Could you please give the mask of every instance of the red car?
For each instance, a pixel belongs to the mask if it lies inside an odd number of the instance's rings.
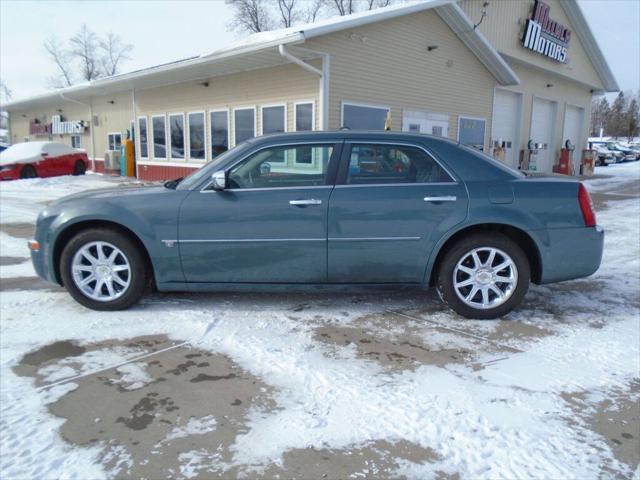
[[[15,144],[0,153],[0,180],[7,180],[68,175],[84,175],[89,165],[88,158],[85,152],[57,142],[44,142],[40,141]]]

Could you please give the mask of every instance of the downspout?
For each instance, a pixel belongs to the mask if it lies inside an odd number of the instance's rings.
[[[93,172],[96,172],[95,159],[95,146],[93,114],[92,104],[91,102],[87,103],[82,102],[65,96],[63,92],[58,95],[64,100],[76,103],[84,106],[88,106],[90,115],[89,123],[90,129],[91,148],[92,168]]]
[[[304,50],[321,56],[322,60],[322,69],[317,68],[295,56],[286,49],[285,45],[281,44],[278,47],[280,55],[285,58],[319,77],[320,122],[321,130],[328,130],[329,91],[329,81],[330,55],[326,53],[309,50]]]
[[[131,136],[134,137],[134,131],[136,132],[135,135],[136,141],[134,141],[134,152],[135,174],[136,178],[139,178],[139,174],[138,169],[139,168],[138,161],[138,153],[137,144],[138,144],[137,140],[139,133],[137,130],[138,126],[137,117],[137,113],[135,97],[135,90],[133,87],[131,92],[132,100],[132,112],[133,116],[131,132]]]

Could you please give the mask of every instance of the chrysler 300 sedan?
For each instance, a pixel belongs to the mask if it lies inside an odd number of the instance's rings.
[[[156,186],[89,191],[67,197],[48,206],[38,217],[36,235],[30,243],[34,267],[41,277],[64,286],[75,300],[95,310],[123,310],[136,302],[148,286],[161,291],[177,291],[342,285],[435,286],[444,302],[461,315],[472,318],[497,318],[520,304],[531,282],[543,284],[588,276],[600,267],[604,232],[597,226],[590,198],[581,182],[556,176],[531,176],[512,170],[476,151],[442,138],[406,133],[341,131],[282,134],[253,139],[223,154],[188,177]]]

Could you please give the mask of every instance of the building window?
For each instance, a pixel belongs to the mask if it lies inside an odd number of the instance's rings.
[[[109,133],[108,136],[108,150],[117,150],[119,151],[121,147],[121,133],[117,132],[118,133]]]
[[[482,118],[466,117],[460,115],[458,122],[458,142],[476,149],[482,151],[484,150],[484,144],[486,120]]]
[[[77,149],[81,148],[81,136],[79,135],[71,135],[71,144],[72,148],[76,148]]]
[[[255,128],[255,108],[250,108],[235,109],[234,111],[235,146],[251,138],[255,137],[256,133]]]
[[[262,134],[283,133],[286,129],[286,105],[277,105],[275,106],[269,106],[261,107],[262,121]]]
[[[315,117],[314,106],[314,102],[301,102],[294,105],[294,115],[295,131],[310,131],[314,129],[314,121]]]
[[[185,159],[185,131],[184,114],[178,113],[180,114],[169,114],[170,155],[172,159]]]
[[[415,147],[372,144],[354,144],[351,148],[350,161],[347,179],[347,184],[387,184],[410,183],[429,183],[452,182],[451,178],[437,162],[423,150]]]
[[[224,110],[225,111],[216,111],[210,112],[210,123],[211,145],[211,158],[214,158],[220,154],[228,150],[229,144],[229,134],[228,111]]]
[[[205,160],[206,156],[205,116],[204,112],[190,112],[188,116],[189,144],[189,156],[191,160]]]
[[[384,107],[354,104],[342,102],[342,127],[352,129],[379,130],[384,130],[389,108]]]
[[[152,139],[154,159],[163,160],[167,159],[166,136],[166,118],[163,114],[162,116],[152,116]]]
[[[149,155],[148,154],[148,140],[147,121],[147,117],[140,117],[138,120],[138,126],[140,146],[140,159],[147,159]]]

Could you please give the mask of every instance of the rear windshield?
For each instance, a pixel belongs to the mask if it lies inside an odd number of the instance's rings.
[[[471,147],[465,145],[459,144],[459,147],[463,148],[467,152],[478,158],[487,162],[506,173],[510,174],[517,178],[527,177],[523,172],[519,170],[509,166],[497,160],[483,152]]]

